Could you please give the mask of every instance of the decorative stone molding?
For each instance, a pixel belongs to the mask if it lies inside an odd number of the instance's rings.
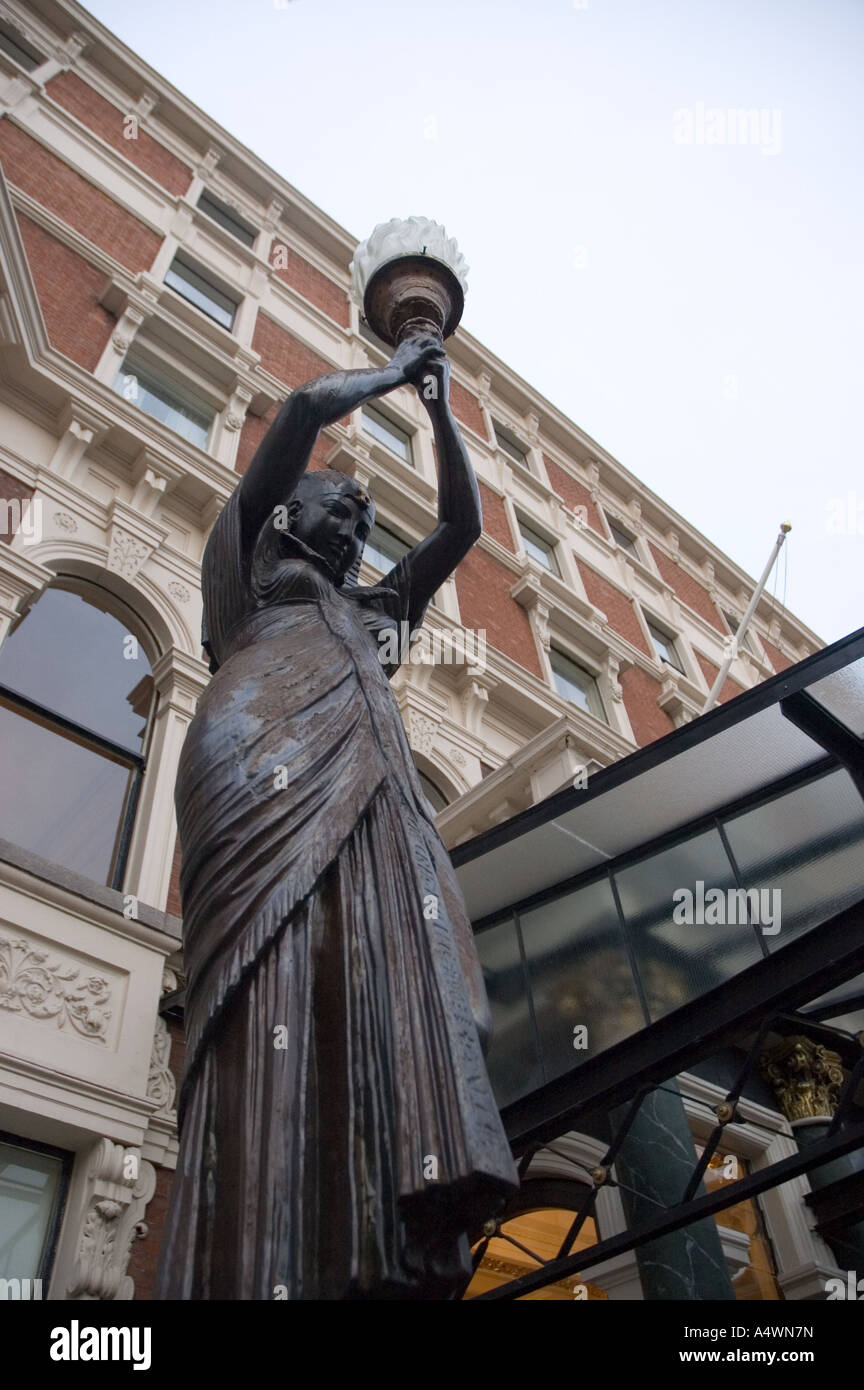
[[[110,526],[106,567],[127,580],[133,579],[153,553],[158,549],[167,534],[166,529],[154,523],[143,515],[144,509],[152,511],[168,484],[168,473],[161,468],[150,468],[145,465],[138,479],[131,507],[114,498],[109,509]]]
[[[118,527],[113,527],[107,563],[107,568],[127,579],[133,579],[154,549],[138,538]]]
[[[75,1300],[129,1301],[133,1297],[134,1285],[132,1278],[126,1274],[131,1245],[156,1186],[155,1168],[136,1151],[104,1138],[95,1146],[88,1168],[86,1197],[77,1256],[65,1297]]]
[[[452,746],[448,750],[447,755],[451,762],[460,767],[464,767],[468,761],[465,754],[459,747]]]
[[[0,936],[0,1010],[22,1014],[34,1021],[50,1023],[61,1030],[70,1031],[93,1042],[105,1044],[112,1015],[112,984],[104,975],[93,973],[82,975],[83,965],[58,952],[50,952],[38,944],[21,936]]]
[[[470,668],[465,668],[456,685],[462,711],[462,723],[466,732],[475,735],[479,734],[488,701],[491,693],[498,685],[497,679],[488,672],[476,673]]]
[[[167,592],[178,602],[184,604],[188,603],[191,597],[189,589],[178,581],[170,581],[167,586]]]
[[[533,560],[527,559],[525,567],[525,573],[510,590],[510,596],[526,610],[535,638],[543,649],[548,651],[551,644],[549,625],[551,610],[551,603],[543,588],[542,578],[539,569]]]
[[[684,676],[665,663],[661,663],[663,675],[660,693],[657,698],[657,705],[665,711],[678,727],[702,713],[704,703],[704,693]]]
[[[485,371],[481,371],[477,376],[477,393],[480,404],[489,408],[491,401],[492,379],[490,374]]]
[[[59,511],[53,514],[53,521],[58,528],[70,534],[76,533],[78,529],[78,524],[74,517],[67,512]]]
[[[678,533],[673,528],[666,531],[666,541],[673,558],[678,561],[680,553],[680,538]]]
[[[844,1071],[839,1054],[801,1034],[786,1037],[779,1043],[766,1049],[760,1056],[760,1070],[773,1089],[783,1113],[791,1124],[811,1119],[829,1119],[833,1116],[839,1093],[844,1081]]]
[[[623,702],[623,688],[618,679],[621,668],[621,663],[619,658],[610,652],[606,665],[606,669],[609,692],[615,702]]]
[[[630,499],[629,506],[629,513],[635,529],[638,531],[642,529],[642,505],[641,501],[638,497],[634,496]]]
[[[539,434],[540,420],[538,415],[534,411],[529,411],[523,416],[525,437],[530,444],[536,446],[539,441]]]
[[[116,332],[112,337],[111,341],[114,349],[120,356],[124,356],[128,350],[130,345],[131,339]]]
[[[73,482],[88,449],[93,445],[98,444],[109,428],[109,421],[75,402],[70,402],[60,421],[63,432],[60,437],[50,464],[50,473]]]
[[[266,231],[275,234],[278,229],[278,226],[284,212],[284,205],[279,199],[273,198],[268,206],[263,221],[263,226]]]
[[[169,1116],[173,1111],[176,1094],[176,1081],[169,1067],[169,1063],[172,1040],[165,1019],[157,1014],[147,1087],[147,1097],[157,1102],[156,1115]]]
[[[439,722],[418,710],[410,708],[408,732],[410,746],[424,756],[432,756],[438,732]]]

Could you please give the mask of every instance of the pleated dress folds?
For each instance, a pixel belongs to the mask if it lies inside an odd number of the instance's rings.
[[[288,1299],[410,1298],[458,1286],[467,1231],[500,1209],[516,1185],[515,1171],[483,1063],[481,1041],[490,1027],[483,980],[458,884],[426,803],[376,640],[381,630],[407,618],[411,564],[398,566],[369,601],[335,588],[308,562],[262,549],[243,567],[236,492],[214,527],[204,563],[205,626],[217,669],[186,735],[177,784],[187,996],[187,1068],[180,1099],[180,1151],[159,1270],[157,1296],[166,1299]]]

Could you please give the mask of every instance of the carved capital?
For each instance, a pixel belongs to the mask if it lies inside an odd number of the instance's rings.
[[[132,1239],[155,1190],[156,1176],[153,1166],[141,1157],[138,1149],[126,1149],[123,1145],[104,1138],[94,1148],[88,1169],[87,1188],[77,1256],[66,1296],[70,1299],[130,1300],[134,1292],[133,1280],[126,1273]]]
[[[791,1122],[817,1118],[831,1119],[845,1078],[840,1055],[804,1035],[791,1035],[764,1051],[760,1057],[760,1070],[774,1091],[783,1114]]]

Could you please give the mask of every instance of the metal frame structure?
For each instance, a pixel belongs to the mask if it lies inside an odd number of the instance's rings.
[[[628,1104],[626,1116],[591,1178],[555,1259],[538,1262],[540,1268],[476,1296],[482,1301],[514,1300],[703,1219],[864,1147],[864,1110],[858,1102],[864,1083],[864,1033],[857,1040],[820,1022],[861,1004],[860,988],[828,1004],[821,1001],[826,993],[864,971],[864,895],[860,900],[708,992],[502,1109],[503,1120],[523,1178],[536,1154],[576,1127],[579,1119]],[[570,1253],[604,1185],[616,1183],[612,1167],[646,1094],[683,1072],[728,1047],[744,1052],[744,1061],[724,1100],[715,1107],[717,1119],[678,1202],[639,1224],[577,1253]],[[825,1137],[798,1153],[709,1194],[695,1195],[728,1124],[741,1121],[736,1109],[769,1033],[805,1031],[814,1027],[835,1038],[846,1054],[848,1075]],[[750,794],[743,802],[751,805],[842,766],[864,798],[864,741],[807,692],[806,687],[864,656],[864,629],[604,771],[594,778],[594,796],[657,764],[676,747],[687,747],[773,704],[827,754],[808,767]],[[816,1230],[830,1238],[864,1216],[864,1173],[853,1173],[809,1194],[807,1201],[816,1216]],[[577,800],[569,789],[453,852],[456,863],[466,863],[565,813]],[[696,825],[714,823],[727,806],[634,848],[623,859],[640,858],[648,851],[692,833]],[[605,872],[602,868],[574,875],[524,899],[534,904]],[[473,1256],[476,1270],[493,1238],[510,1239],[497,1223],[488,1223]],[[495,909],[475,924],[478,928],[500,918],[513,907]]]

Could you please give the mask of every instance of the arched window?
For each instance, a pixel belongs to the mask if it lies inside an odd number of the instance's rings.
[[[0,778],[4,792],[0,806],[0,837],[106,885],[120,889],[143,769],[149,720],[154,702],[150,662],[133,632],[116,616],[117,606],[96,586],[79,585],[80,593],[60,586],[48,588],[9,635],[0,652]]]
[[[418,774],[424,794],[436,813],[445,809],[449,803],[447,798],[437,785],[418,767]]]
[[[501,1220],[498,1232],[493,1238],[485,1236],[474,1244],[475,1274],[463,1298],[468,1300],[538,1269],[543,1264],[556,1258],[589,1189],[578,1181],[554,1179],[528,1179],[512,1198]],[[575,1297],[591,1300],[604,1300],[608,1296],[602,1288],[591,1282],[591,1268],[585,1272],[551,1283],[523,1297],[525,1301],[573,1301]],[[595,1218],[589,1215],[585,1220],[569,1254],[575,1254],[597,1243],[599,1237]]]

